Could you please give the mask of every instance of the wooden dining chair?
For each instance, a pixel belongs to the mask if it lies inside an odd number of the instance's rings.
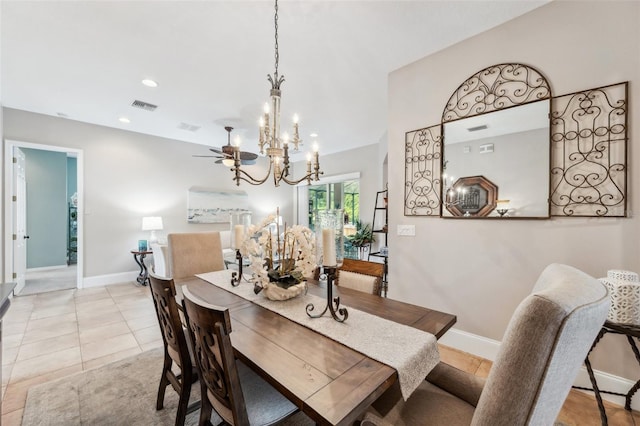
[[[179,395],[179,400],[175,426],[183,426],[188,409],[188,405],[192,384],[198,380],[197,370],[192,360],[182,323],[178,310],[178,305],[175,296],[176,292],[173,280],[160,277],[150,273],[150,287],[157,316],[162,335],[164,346],[164,360],[162,373],[157,395],[156,410],[163,409],[165,390],[170,384]],[[181,372],[176,375],[172,370],[174,363]]]
[[[183,291],[184,298],[182,302],[200,377],[202,399],[199,426],[209,425],[213,409],[228,424],[241,426],[250,425],[272,425],[284,420],[297,411],[297,407],[240,361],[236,361],[230,339],[231,323],[228,309],[211,305],[197,298],[185,287]]]
[[[168,253],[171,277],[175,280],[179,280],[192,277],[197,274],[222,270],[225,268],[223,257],[221,238],[219,232],[200,232],[196,233],[174,233],[168,234]]]
[[[384,274],[384,264],[361,260],[357,260],[345,258],[342,266],[338,269],[337,278],[337,285],[377,295],[381,295],[382,285],[382,281]]]

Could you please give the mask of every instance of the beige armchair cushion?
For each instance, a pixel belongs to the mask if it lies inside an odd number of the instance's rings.
[[[599,281],[576,269],[565,265],[552,264],[543,271],[534,288],[534,292],[522,301],[514,313],[505,333],[500,349],[480,396],[476,397],[480,383],[450,368],[439,368],[427,377],[427,382],[405,402],[391,391],[384,394],[373,406],[376,411],[370,412],[363,425],[392,423],[396,425],[428,423],[432,425],[489,425],[493,426],[550,425],[554,423],[581,365],[606,318],[610,303],[606,288]],[[472,406],[472,417],[469,416],[468,408]]]
[[[221,241],[219,232],[202,232],[198,233],[173,233],[168,235],[168,243],[169,261],[172,278],[176,280],[193,277],[194,275],[207,272],[216,271],[224,269],[224,264],[222,254]]]

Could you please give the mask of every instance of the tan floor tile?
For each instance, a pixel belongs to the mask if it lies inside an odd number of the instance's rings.
[[[131,282],[131,283],[116,284],[112,285],[106,286],[107,291],[113,296],[118,296],[128,294],[137,294],[141,292],[140,288]]]
[[[141,344],[142,351],[146,351],[157,348],[162,347],[163,347],[164,344],[162,338],[158,340],[152,341],[147,343]]]
[[[24,321],[12,323],[5,323],[3,320],[2,326],[2,330],[3,336],[8,336],[18,334],[22,334],[27,330],[28,321]]]
[[[20,348],[19,346],[11,347],[8,348],[3,346],[2,349],[2,365],[4,365],[11,364],[15,362]]]
[[[30,319],[35,320],[42,319],[65,314],[70,313],[75,313],[75,302],[71,302],[61,305],[57,305],[40,308],[35,308],[32,313]]]
[[[82,364],[76,364],[76,365],[51,372],[22,381],[12,383],[7,386],[7,392],[2,404],[2,410],[4,414],[24,407],[28,390],[33,386],[77,373],[82,371]]]
[[[153,326],[134,331],[134,335],[139,345],[151,342],[157,340],[162,339],[161,332],[159,326],[155,325]]]
[[[128,349],[135,348],[139,348],[138,343],[131,333],[117,336],[102,340],[81,345],[82,359],[84,362],[111,354]]]
[[[150,327],[150,326],[158,324],[158,320],[155,312],[153,314],[149,314],[146,316],[132,319],[127,321],[127,323],[130,329],[135,331],[138,330]]]
[[[93,328],[80,328],[80,341],[82,345],[89,343],[124,334],[132,333],[130,329],[125,321],[109,324]]]
[[[77,316],[79,320],[89,319],[96,316],[104,314],[113,313],[120,313],[119,308],[114,304],[105,304],[101,306],[95,307],[89,310],[81,310],[77,311]]]
[[[3,335],[2,340],[2,344],[3,348],[8,348],[15,347],[19,346],[22,342],[24,335],[22,332],[21,334],[9,335],[10,336]]]
[[[111,296],[105,287],[88,287],[90,288],[77,289],[74,296],[76,300],[89,297],[94,297],[98,298],[101,296]]]
[[[48,339],[72,333],[78,330],[78,321],[67,321],[63,323],[58,323],[52,322],[46,325],[27,331],[24,336],[22,344],[33,343],[37,341]]]
[[[121,313],[125,320],[130,321],[140,318],[147,317],[156,317],[155,307],[151,306],[142,307],[134,309],[126,310],[122,310]]]
[[[54,352],[57,352],[62,350],[80,346],[80,342],[77,330],[74,332],[49,339],[42,340],[32,343],[21,345],[16,361],[18,362]]]
[[[32,313],[33,309],[26,309],[19,311],[14,311],[14,307],[12,303],[8,312],[2,320],[3,326],[10,325],[17,323],[28,322]]]
[[[9,383],[21,381],[48,373],[78,364],[82,362],[80,347],[75,347],[39,356],[23,361],[19,361],[14,364]]]
[[[110,324],[124,321],[124,318],[117,309],[113,312],[104,312],[98,313],[94,315],[90,315],[85,313],[84,315],[78,314],[78,324],[81,331],[88,329]]]
[[[2,416],[1,424],[4,426],[20,426],[22,423],[22,418],[23,410],[22,409],[18,410],[17,410],[10,413],[4,414]]]
[[[34,304],[37,307],[44,307],[57,305],[61,305],[65,303],[73,303],[74,299],[75,289],[67,289],[69,290],[64,290],[42,293],[38,294]]]
[[[105,312],[104,309],[115,306],[115,303],[111,297],[94,300],[83,301],[80,303],[76,301],[76,310],[78,313],[87,311],[94,312],[99,309],[103,309],[103,312]]]
[[[10,379],[11,374],[14,364],[9,364],[5,365],[2,365],[2,385],[4,386],[8,384]]]
[[[76,322],[76,312],[71,312],[73,313],[68,313],[51,317],[40,319],[34,319],[30,320],[27,326],[26,331],[28,332],[32,330],[45,328],[50,327],[55,327],[61,324]]]
[[[87,361],[83,363],[83,369],[86,370],[99,367],[107,364],[113,362],[141,353],[142,351],[138,346],[133,348],[127,349],[101,357]]]

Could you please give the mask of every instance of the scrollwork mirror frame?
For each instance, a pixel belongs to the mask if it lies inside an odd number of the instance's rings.
[[[445,106],[440,124],[405,132],[405,216],[419,216],[442,217],[443,128],[445,123],[546,99],[551,100],[550,129],[550,173],[549,216],[580,217],[627,217],[627,112],[628,82],[553,97],[549,81],[535,68],[519,63],[504,63],[488,67],[472,75],[456,89]]]

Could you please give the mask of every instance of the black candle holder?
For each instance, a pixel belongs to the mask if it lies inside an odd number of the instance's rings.
[[[337,268],[333,267],[322,267],[327,277],[327,304],[322,312],[316,315],[310,314],[315,308],[313,304],[309,303],[306,307],[306,312],[309,317],[313,318],[317,318],[321,317],[329,310],[333,319],[339,322],[344,322],[348,317],[348,312],[346,308],[340,306],[340,297],[338,296],[334,298],[332,293],[333,289],[333,283],[336,274]]]
[[[243,259],[242,254],[241,254],[239,249],[236,250],[236,254],[235,258],[238,263],[239,272],[232,272],[231,283],[232,286],[238,286],[243,278]]]

